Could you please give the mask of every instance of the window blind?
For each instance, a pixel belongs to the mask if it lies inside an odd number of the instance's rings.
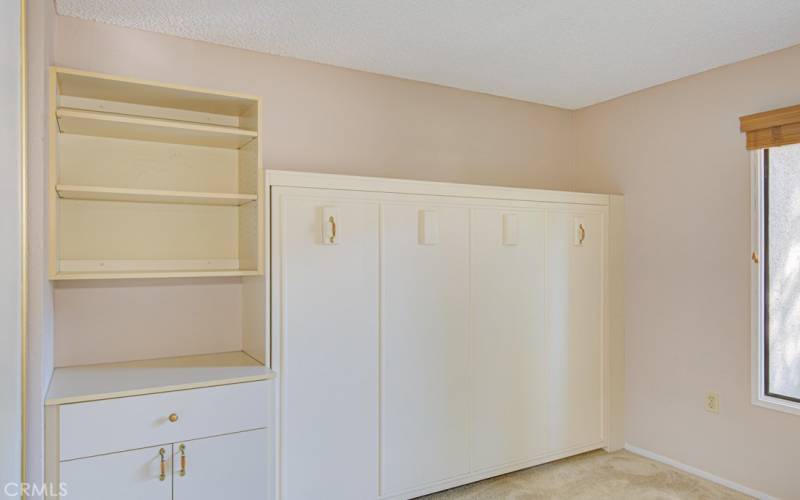
[[[746,133],[746,146],[748,150],[767,148],[791,144],[800,143],[800,105],[797,105],[740,117],[740,130]]]

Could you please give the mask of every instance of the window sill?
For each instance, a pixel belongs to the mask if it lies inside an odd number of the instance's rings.
[[[752,403],[757,406],[773,410],[800,416],[800,403],[797,403],[764,395],[760,395],[753,398]]]

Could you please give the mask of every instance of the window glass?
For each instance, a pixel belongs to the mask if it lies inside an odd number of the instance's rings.
[[[765,342],[765,372],[766,391],[768,395],[800,402],[800,144],[769,149],[765,154],[765,209],[767,221],[764,226],[766,259]]]

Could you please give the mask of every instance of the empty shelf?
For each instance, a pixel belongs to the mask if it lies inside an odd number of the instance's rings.
[[[156,190],[117,188],[90,186],[64,185],[57,185],[56,189],[60,198],[82,200],[142,202],[233,206],[242,205],[257,200],[257,194],[239,194]]]
[[[243,352],[223,353],[148,360],[55,368],[46,399],[46,405],[55,405],[181,390],[263,380],[274,378],[276,373]]]
[[[237,149],[245,145],[257,137],[257,132],[237,128],[157,118],[152,118],[75,109],[61,108],[56,111],[59,129],[62,133],[127,139]]]

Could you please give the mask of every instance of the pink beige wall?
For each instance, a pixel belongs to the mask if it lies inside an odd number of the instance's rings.
[[[577,168],[573,189],[626,194],[626,442],[783,499],[800,498],[800,417],[753,406],[750,401],[750,191],[750,159],[738,127],[738,116],[800,103],[800,45],[576,111]],[[704,394],[718,391],[721,409],[718,415],[704,412]]]
[[[76,68],[255,94],[263,98],[263,143],[266,168],[379,176],[472,183],[566,189],[572,165],[572,113],[566,110],[312,63],[59,16],[55,47],[55,64]]]

